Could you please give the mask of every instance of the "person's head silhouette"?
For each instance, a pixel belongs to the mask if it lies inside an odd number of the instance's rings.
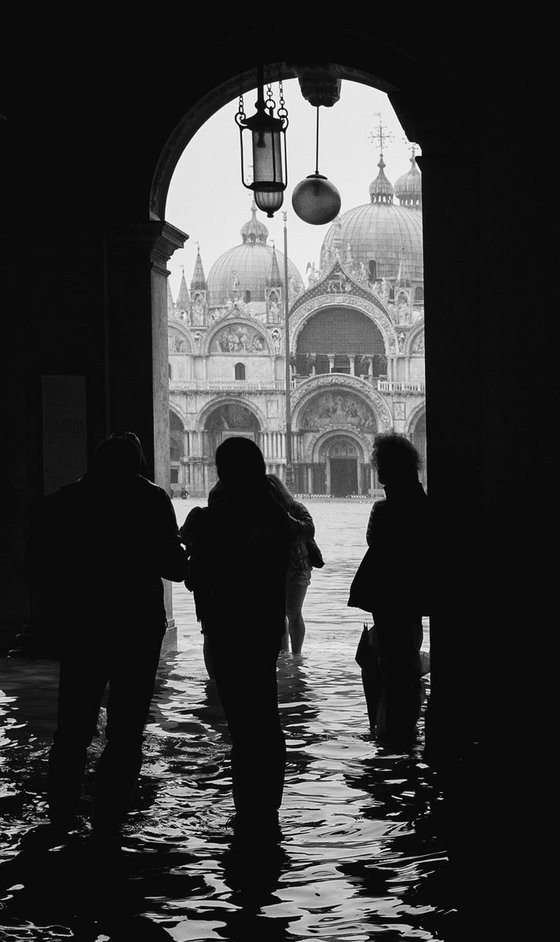
[[[413,485],[417,482],[421,463],[418,451],[405,435],[393,432],[380,433],[375,436],[371,459],[373,466],[377,471],[379,481],[385,488],[404,487]]]
[[[119,435],[113,435],[99,443],[94,456],[93,470],[95,475],[106,480],[128,478],[138,475],[141,465],[141,452],[132,438]]]
[[[266,466],[262,453],[256,444],[250,439],[242,437],[231,437],[223,441],[217,448],[215,457],[218,477],[222,485],[232,492],[248,493],[255,490],[262,490],[266,485]]]

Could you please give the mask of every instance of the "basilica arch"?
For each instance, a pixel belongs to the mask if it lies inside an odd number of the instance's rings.
[[[222,431],[232,431],[249,436],[259,433],[266,426],[266,420],[260,409],[243,395],[235,396],[230,394],[213,400],[205,405],[200,411],[197,417],[196,424],[197,431],[202,432],[213,428],[217,431],[221,424]]]
[[[294,392],[291,399],[292,417],[292,425],[294,429],[302,430],[302,418],[306,409],[318,394],[329,393],[335,394],[339,393],[350,394],[365,405],[371,413],[375,423],[375,429],[386,431],[392,427],[392,415],[382,396],[368,383],[356,377],[342,374],[327,374],[306,380],[299,385]],[[350,418],[357,421],[343,423],[350,428],[361,427],[357,417],[351,415]]]
[[[315,291],[321,286],[314,286],[314,295],[306,300],[304,294],[301,303],[297,303],[290,316],[290,351],[294,356],[297,352],[297,343],[299,335],[308,322],[317,315],[331,308],[342,308],[352,311],[356,311],[370,319],[380,331],[387,354],[395,353],[397,346],[397,332],[389,314],[380,301],[357,294],[341,292],[329,294],[328,306],[325,302],[325,293],[315,295]],[[352,281],[348,280],[347,284],[352,285]]]

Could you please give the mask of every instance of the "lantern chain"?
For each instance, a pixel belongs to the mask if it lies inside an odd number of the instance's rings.
[[[283,84],[280,79],[278,83],[279,87],[279,105],[277,113],[278,118],[287,119],[288,113],[285,104],[283,89]]]
[[[244,103],[243,94],[241,93],[239,97],[239,108],[238,112],[236,116],[240,121],[246,121],[246,115],[244,109]]]

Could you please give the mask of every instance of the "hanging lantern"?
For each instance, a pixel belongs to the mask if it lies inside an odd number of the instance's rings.
[[[303,221],[313,225],[322,225],[330,222],[338,215],[341,205],[340,195],[336,187],[323,175],[319,173],[318,166],[319,131],[319,107],[317,107],[316,162],[316,170],[297,185],[294,189],[292,196],[292,205],[295,212]]]
[[[276,118],[274,114],[275,103],[272,97],[272,87],[268,85],[266,101],[263,92],[262,67],[258,67],[258,81],[256,113],[248,119],[244,112],[243,95],[239,101],[239,111],[234,118],[240,129],[242,184],[253,191],[256,206],[271,218],[282,205],[287,182],[286,132],[288,124],[288,116],[284,103],[282,86],[279,82],[279,105]],[[250,184],[245,183],[243,131],[250,131],[252,141],[253,179]]]

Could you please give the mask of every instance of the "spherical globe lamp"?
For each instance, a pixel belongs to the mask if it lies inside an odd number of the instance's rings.
[[[297,216],[305,222],[314,225],[323,225],[329,223],[338,215],[341,205],[341,199],[338,189],[324,176],[317,171],[308,176],[295,187],[292,196],[292,206]]]

